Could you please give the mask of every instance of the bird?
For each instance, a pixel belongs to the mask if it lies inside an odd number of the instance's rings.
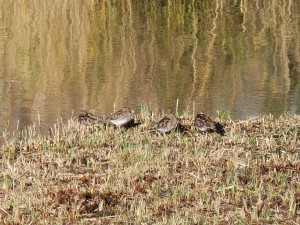
[[[224,135],[225,131],[224,130],[224,126],[220,123],[213,120],[204,113],[205,112],[201,112],[197,114],[194,121],[194,126],[197,131],[204,132],[208,132],[210,133],[215,132],[219,134]]]
[[[134,111],[131,109],[127,107],[123,107],[123,108],[113,113],[109,116],[106,118],[106,122],[108,122],[115,125],[116,126],[123,126],[127,125],[132,122],[134,121]]]
[[[95,124],[99,119],[99,118],[94,115],[95,114],[89,112],[85,110],[81,111],[78,117],[78,121],[81,123]]]
[[[169,113],[168,115],[162,118],[156,122],[156,129],[162,133],[167,133],[177,128],[179,124],[179,120],[178,119],[173,113]]]

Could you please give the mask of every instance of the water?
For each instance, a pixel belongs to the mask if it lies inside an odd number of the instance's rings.
[[[222,0],[212,1],[175,1],[171,0],[143,1],[134,0],[120,1],[104,1],[42,0],[36,1],[0,0],[0,89],[1,93],[0,114],[0,131],[11,131],[17,128],[22,130],[25,126],[41,123],[43,133],[59,118],[65,120],[78,113],[81,109],[93,110],[99,115],[112,113],[114,107],[128,106],[138,111],[142,103],[150,105],[155,112],[175,110],[177,98],[180,112],[188,109],[202,110],[213,116],[217,116],[217,109],[229,113],[233,119],[242,119],[246,117],[272,113],[275,117],[285,112],[300,113],[300,1],[285,0],[227,1]]]

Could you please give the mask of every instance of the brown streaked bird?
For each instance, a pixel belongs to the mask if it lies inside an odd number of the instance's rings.
[[[224,126],[218,122],[214,121],[203,112],[199,112],[201,113],[198,113],[194,121],[194,127],[195,127],[197,131],[203,132],[207,132],[212,133],[210,132],[215,132],[219,134],[224,135],[225,131],[224,130]]]
[[[158,121],[156,123],[156,129],[162,133],[169,133],[171,131],[176,129],[177,128],[179,124],[179,120],[178,119],[173,113],[169,113],[168,115],[162,118]]]
[[[84,110],[82,111],[81,111],[78,117],[78,121],[81,123],[85,123],[94,124],[100,119],[94,115],[95,114],[89,112],[85,110]]]
[[[109,116],[106,119],[106,121],[111,123],[117,126],[124,126],[128,124],[134,120],[134,111],[127,107],[123,107],[123,108],[113,113]]]

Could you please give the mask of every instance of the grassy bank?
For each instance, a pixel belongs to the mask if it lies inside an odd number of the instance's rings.
[[[226,130],[226,135],[196,133],[192,130],[181,133],[175,132],[168,135],[161,135],[149,129],[152,118],[146,115],[141,118],[145,123],[129,130],[80,125],[76,121],[70,120],[65,124],[56,124],[50,136],[43,138],[38,136],[32,128],[28,130],[22,141],[15,139],[3,146],[0,155],[1,159],[0,188],[0,221],[9,224],[72,224],[76,223],[85,224],[95,223],[110,224],[214,224],[283,224],[299,224],[300,208],[300,116],[292,115],[285,115],[277,119],[268,116],[241,121],[223,120]],[[182,122],[188,125],[192,123],[192,117],[185,116]]]

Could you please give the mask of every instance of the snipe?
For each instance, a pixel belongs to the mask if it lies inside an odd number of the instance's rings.
[[[173,113],[169,113],[169,114],[158,121],[156,123],[156,129],[162,133],[166,133],[171,132],[171,131],[176,129],[177,128],[179,124],[179,120],[178,119]]]
[[[95,124],[99,120],[98,117],[97,117],[92,113],[89,112],[85,110],[81,111],[78,117],[78,121],[81,123]]]
[[[134,121],[134,111],[127,107],[123,107],[123,108],[113,113],[108,117],[107,116],[106,121],[111,123],[117,126],[124,126]]]
[[[198,113],[194,121],[194,126],[197,131],[203,132],[207,132],[212,133],[210,132],[215,132],[222,135],[225,133],[224,126],[218,122],[214,121],[203,112],[199,112],[201,113]]]

